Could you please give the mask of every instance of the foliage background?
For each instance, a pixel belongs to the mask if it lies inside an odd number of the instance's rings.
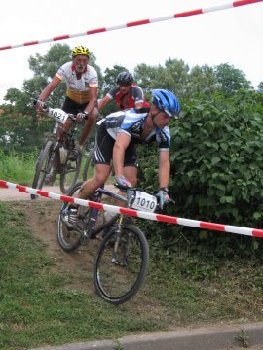
[[[181,117],[171,123],[171,168],[170,193],[176,202],[175,206],[167,208],[167,213],[171,215],[238,226],[263,227],[262,176],[263,171],[262,158],[263,82],[259,85],[258,90],[253,89],[242,71],[226,63],[213,67],[205,66],[196,66],[191,69],[183,60],[168,58],[164,65],[150,66],[141,63],[135,67],[133,73],[135,80],[144,90],[149,101],[152,88],[166,88],[175,92],[181,102]],[[43,116],[37,118],[31,102],[54,76],[58,67],[65,62],[71,60],[69,45],[54,44],[46,55],[42,56],[38,54],[29,58],[29,66],[34,74],[33,78],[24,82],[22,89],[9,89],[5,97],[6,104],[1,106],[3,112],[0,118],[0,161],[3,166],[5,157],[21,157],[25,160],[25,155],[35,156],[43,140],[45,132],[52,129],[53,122]],[[169,252],[175,250],[180,246],[201,253],[203,246],[209,244],[213,253],[219,256],[230,256],[238,249],[240,254],[253,254],[261,257],[262,240],[238,236],[217,234],[202,230],[173,227],[158,227],[153,229],[164,248]],[[153,145],[138,148],[143,177],[140,184],[144,188],[154,192],[157,188],[158,156]],[[118,74],[126,69],[124,65],[107,68],[103,74],[96,64],[96,58],[93,54],[90,62],[96,69],[99,76],[101,98],[114,85]],[[47,102],[52,106],[62,106],[65,84],[60,85]],[[105,115],[116,110],[116,106],[112,103],[107,105],[103,113]],[[28,179],[29,186],[32,179]]]

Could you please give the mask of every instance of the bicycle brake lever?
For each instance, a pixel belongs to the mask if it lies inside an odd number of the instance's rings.
[[[33,102],[33,106],[36,107],[41,105],[44,111],[47,111],[48,109],[48,105],[42,101],[41,101],[37,99],[33,99],[32,102]]]
[[[74,122],[76,122],[76,116],[73,114],[68,114],[68,119],[69,119]]]

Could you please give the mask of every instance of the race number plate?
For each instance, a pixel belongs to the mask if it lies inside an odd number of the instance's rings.
[[[69,115],[62,110],[58,108],[56,108],[51,110],[50,111],[50,115],[59,123],[63,124],[67,120],[68,116]]]
[[[154,212],[156,208],[157,204],[157,200],[155,196],[152,195],[145,192],[137,191],[135,191],[134,196],[133,202],[131,208],[134,209],[143,211]]]

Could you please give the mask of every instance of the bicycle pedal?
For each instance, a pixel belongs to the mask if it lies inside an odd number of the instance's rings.
[[[88,240],[89,241],[91,237],[90,238],[85,232],[81,238],[81,245],[83,245],[83,246],[88,244]]]

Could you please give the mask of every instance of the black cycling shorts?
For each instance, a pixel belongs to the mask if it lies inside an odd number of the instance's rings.
[[[81,104],[77,103],[69,98],[70,97],[66,97],[63,104],[62,109],[65,112],[70,114],[74,114],[75,115],[84,111],[89,102],[87,103]]]
[[[112,160],[113,149],[115,141],[109,134],[103,124],[98,127],[96,135],[95,145],[92,162],[94,166],[94,164],[106,164],[110,165]],[[133,166],[137,167],[136,147],[135,143],[131,141],[131,142],[127,149],[125,153],[124,166]]]

